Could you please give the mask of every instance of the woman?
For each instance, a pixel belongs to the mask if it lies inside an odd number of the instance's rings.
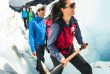
[[[75,52],[73,45],[73,40],[75,36],[78,42],[81,46],[82,47],[86,48],[86,44],[84,43],[83,42],[79,26],[78,25],[77,20],[72,16],[75,15],[75,9],[76,7],[74,2],[72,1],[74,0],[60,0],[54,4],[52,9],[51,14],[52,19],[54,22],[51,27],[50,29],[50,33],[47,44],[48,49],[50,50],[52,62],[53,62],[54,66],[55,67],[61,63],[62,63],[63,67],[65,67],[66,66],[68,62],[63,61],[74,52]],[[70,59],[70,63],[76,67],[81,73],[82,74],[92,74],[92,70],[91,67],[84,59],[80,54],[77,54],[74,58],[73,57],[71,61]],[[63,68],[57,73],[60,74],[61,74],[63,70]]]
[[[25,29],[27,29],[27,22],[26,24],[27,18],[27,10],[25,6],[23,4],[22,9],[22,19],[24,22]]]

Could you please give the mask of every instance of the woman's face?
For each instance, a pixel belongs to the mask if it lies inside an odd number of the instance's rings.
[[[23,7],[24,12],[25,11],[25,7]]]
[[[76,7],[73,0],[66,0],[66,4],[64,9],[63,7],[63,11],[62,11],[64,15],[72,16],[75,15],[75,9]]]

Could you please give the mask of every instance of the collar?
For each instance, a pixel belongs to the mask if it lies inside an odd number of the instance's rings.
[[[60,17],[60,22],[65,26],[70,26],[71,23],[72,25],[71,21],[71,17],[68,25],[65,21],[64,21],[62,17]]]
[[[36,19],[36,20],[40,21],[44,19],[45,18],[40,18],[37,14]]]

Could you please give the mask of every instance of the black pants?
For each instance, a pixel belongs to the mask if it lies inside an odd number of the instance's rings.
[[[27,22],[27,18],[25,17],[23,17],[24,25],[25,28],[28,29],[28,26],[26,20]]]
[[[45,50],[45,45],[40,45],[42,46],[37,46],[35,47],[36,51],[37,60],[37,64],[36,68],[38,72],[39,70],[40,74],[45,74],[42,67],[41,62],[41,61],[44,62],[45,61],[44,56],[44,50],[45,52],[44,48]]]
[[[82,74],[92,74],[92,69],[90,65],[86,62],[80,54],[78,54],[70,60],[70,63],[76,67],[81,73]],[[52,56],[51,57],[52,61],[54,65],[54,67],[55,67],[61,63],[57,60],[57,59]],[[74,52],[76,51],[74,50],[72,51],[68,54],[64,55],[65,59],[66,58]],[[62,69],[56,74],[61,74],[63,70],[63,67]]]

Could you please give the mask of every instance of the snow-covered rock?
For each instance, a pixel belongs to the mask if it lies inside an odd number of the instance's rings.
[[[0,2],[1,7],[4,7],[0,10],[2,11],[0,14],[1,18],[0,16],[0,65],[1,63],[0,68],[0,74],[3,72],[3,73],[7,73],[8,72],[9,74],[13,73],[14,74],[34,74],[32,73],[36,74],[37,72],[35,68],[36,66],[35,67],[36,61],[36,57],[32,56],[29,45],[28,40],[28,31],[25,31],[24,26],[24,24],[21,18],[21,15],[19,13],[15,12],[11,9],[9,7],[8,1],[6,0],[2,0],[4,1]]]
[[[93,70],[93,74],[110,74],[110,62],[98,61],[91,64]]]

